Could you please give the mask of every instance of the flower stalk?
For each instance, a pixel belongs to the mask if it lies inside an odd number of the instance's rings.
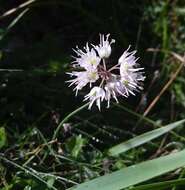
[[[90,104],[89,103],[89,102],[85,104],[75,110],[69,114],[60,122],[55,131],[53,135],[52,140],[55,140],[56,139],[59,132],[63,126],[64,124],[65,123],[72,117],[76,114],[81,111]]]

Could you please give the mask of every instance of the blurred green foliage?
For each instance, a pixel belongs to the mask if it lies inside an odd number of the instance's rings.
[[[6,134],[5,129],[6,128],[2,127],[0,129],[0,149],[6,145]]]

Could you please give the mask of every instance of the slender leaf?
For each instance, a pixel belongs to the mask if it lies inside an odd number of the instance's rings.
[[[138,186],[136,187],[130,189],[132,190],[157,190],[155,189],[160,190],[172,187],[174,186],[183,185],[185,184],[185,178],[183,178],[181,179],[172,180],[161,182],[155,183],[144,185]]]
[[[167,125],[164,127],[159,128],[135,137],[127,141],[112,147],[113,148],[110,148],[108,152],[110,156],[115,156],[119,154],[127,151],[133,148],[148,142],[170,131],[179,126],[185,122],[185,119],[178,121]]]
[[[12,27],[16,26],[15,25],[22,17],[29,9],[30,8],[27,8],[21,12],[8,26],[4,32],[0,37],[0,41],[1,40],[8,34],[6,33],[10,33],[9,32],[12,28]]]
[[[183,150],[177,153],[176,153],[152,160],[148,161],[119,170],[110,174],[105,175],[94,179],[89,181],[73,187],[67,190],[97,190],[95,189],[102,190],[118,190],[132,186],[150,179],[165,173],[176,169],[180,167],[185,166],[185,150]]]

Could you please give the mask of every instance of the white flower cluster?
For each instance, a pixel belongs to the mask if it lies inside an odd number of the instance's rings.
[[[79,49],[78,46],[74,50],[78,57],[72,57],[76,60],[72,62],[72,66],[77,70],[67,74],[71,76],[76,78],[66,81],[70,83],[69,87],[75,84],[76,96],[79,90],[80,90],[88,84],[91,89],[90,91],[84,98],[85,101],[89,101],[89,108],[90,110],[95,101],[100,111],[100,105],[102,101],[107,100],[107,107],[109,107],[111,98],[115,99],[118,103],[118,96],[122,96],[127,98],[130,94],[134,96],[136,91],[142,90],[142,82],[145,78],[143,70],[145,68],[138,68],[139,64],[137,62],[138,58],[135,57],[136,50],[129,52],[129,47],[121,56],[118,61],[114,66],[110,67],[107,60],[111,54],[111,44],[116,42],[113,39],[109,41],[109,34],[105,36],[100,34],[100,45],[91,45],[91,48],[87,43],[83,50]]]

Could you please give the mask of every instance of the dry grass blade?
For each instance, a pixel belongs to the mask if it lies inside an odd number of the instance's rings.
[[[170,52],[170,55],[171,53],[174,57],[175,58],[182,63],[180,65],[177,69],[171,76],[171,78],[169,80],[162,89],[159,93],[153,100],[145,111],[143,115],[143,116],[147,116],[148,114],[160,98],[163,94],[166,91],[176,78],[182,69],[184,65],[185,61],[185,58],[181,56],[180,55],[173,52]],[[158,51],[160,50],[155,50]],[[150,50],[151,52],[151,49]]]
[[[0,20],[1,19],[12,14],[20,9],[21,9],[35,2],[37,0],[30,0],[28,1],[24,3],[23,3],[17,7],[9,10],[2,15],[0,16]]]

